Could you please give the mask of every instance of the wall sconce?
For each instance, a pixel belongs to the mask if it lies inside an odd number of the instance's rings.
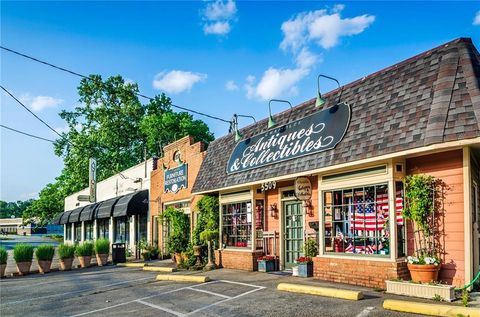
[[[319,81],[321,77],[332,80],[336,82],[338,86],[338,88],[340,88],[340,84],[338,80],[332,77],[320,74],[319,74],[317,78],[317,96],[315,104],[315,107],[320,107],[325,104],[326,100],[321,96],[320,89]],[[333,106],[330,112],[336,112],[338,108],[338,104],[341,100],[341,96],[343,92],[343,88],[342,86],[337,104]]]
[[[162,168],[164,171],[168,169],[168,167],[163,161],[162,163]]]
[[[278,214],[278,211],[277,204],[275,203],[269,205],[269,210],[271,217],[277,218]]]
[[[256,119],[252,116],[248,115],[234,114],[233,117],[231,124],[232,125],[230,129],[231,130],[233,130],[235,134],[235,142],[236,142],[240,141],[243,137],[243,134],[239,131],[238,124],[238,117],[250,118],[253,119],[254,123],[256,123]]]
[[[269,102],[269,112],[268,129],[269,129],[278,125],[278,123],[274,119],[272,115],[271,108],[271,102],[283,102],[288,104],[292,110],[293,108],[290,102],[286,100],[272,99]],[[289,118],[287,122],[288,122],[290,118]]]

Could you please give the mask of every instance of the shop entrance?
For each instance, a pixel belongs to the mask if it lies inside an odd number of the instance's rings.
[[[473,225],[473,230],[472,234],[473,234],[472,240],[473,250],[473,262],[474,266],[473,271],[473,276],[476,276],[480,270],[480,208],[479,203],[480,197],[480,193],[478,184],[474,180],[472,191],[472,214],[474,222]]]
[[[285,268],[288,269],[294,266],[294,262],[300,255],[302,247],[303,241],[303,224],[302,203],[298,201],[287,201],[283,202],[284,220],[284,246]]]

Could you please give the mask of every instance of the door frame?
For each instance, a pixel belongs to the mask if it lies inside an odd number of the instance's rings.
[[[284,213],[285,211],[283,207],[283,202],[288,201],[294,201],[299,200],[295,197],[283,198],[283,192],[294,190],[294,186],[278,187],[278,197],[279,205],[278,203],[279,215],[279,236],[280,258],[279,256],[280,264],[280,270],[285,270],[285,241],[284,237],[285,231],[285,220]],[[305,230],[304,223],[302,220],[303,234]]]

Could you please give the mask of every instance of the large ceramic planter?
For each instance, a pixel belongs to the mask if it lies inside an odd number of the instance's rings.
[[[60,267],[62,271],[68,271],[72,269],[73,258],[66,258],[64,259],[60,259]]]
[[[99,266],[103,266],[107,265],[108,259],[109,254],[96,254],[97,264]]]
[[[299,263],[298,266],[298,276],[301,277],[312,277],[313,275],[313,263]]]
[[[51,261],[38,260],[38,264],[39,272],[42,274],[49,273],[50,271],[52,261],[50,260]]]
[[[3,278],[5,275],[6,268],[7,264],[0,264],[0,278]]]
[[[438,273],[440,268],[440,265],[426,265],[412,264],[408,263],[407,266],[410,272],[411,277],[413,282],[421,282],[426,283],[434,281],[437,281],[438,277]]]
[[[91,258],[91,256],[78,256],[79,261],[81,268],[85,268],[90,266]]]
[[[258,271],[261,272],[268,272],[275,271],[275,261],[273,260],[261,260],[257,262],[258,264]]]
[[[18,262],[16,263],[17,269],[19,275],[24,275],[29,273],[32,262],[30,261],[28,262]]]

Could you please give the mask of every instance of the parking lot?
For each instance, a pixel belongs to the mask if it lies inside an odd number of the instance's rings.
[[[327,286],[319,282],[310,280],[301,280],[289,276],[230,270],[218,270],[207,273],[213,280],[205,284],[182,283],[167,281],[154,281],[157,273],[122,267],[108,266],[68,272],[53,272],[46,275],[37,274],[28,276],[4,279],[0,283],[1,300],[0,309],[0,316],[277,316],[413,316],[383,310],[382,305],[385,295],[364,288],[365,299],[358,302],[300,294],[281,292],[275,289],[279,282],[310,283]],[[183,274],[206,274],[195,272],[183,272]]]

